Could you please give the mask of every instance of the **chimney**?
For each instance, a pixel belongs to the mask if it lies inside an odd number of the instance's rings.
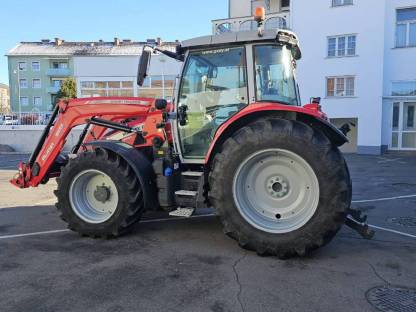
[[[159,37],[157,37],[156,42],[158,46],[161,46],[162,42],[161,38]]]
[[[44,45],[45,44],[50,42],[50,39],[41,39],[41,41]]]
[[[65,40],[63,40],[59,38],[55,38],[55,45],[57,46],[61,46],[64,41]]]
[[[120,44],[120,39],[116,37],[114,39],[114,44],[115,46],[119,46]]]

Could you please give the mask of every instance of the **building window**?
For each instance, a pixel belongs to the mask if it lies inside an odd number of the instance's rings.
[[[332,0],[332,7],[336,7],[340,6],[351,5],[353,4],[353,0]]]
[[[61,79],[53,79],[52,82],[52,86],[58,88],[60,88],[62,86],[63,80]]]
[[[33,100],[33,105],[36,107],[42,106],[42,98],[40,97],[34,97]]]
[[[284,12],[285,11],[290,9],[290,0],[281,0],[281,8]]]
[[[326,93],[327,97],[350,97],[355,96],[355,77],[345,76],[347,77],[328,77],[326,80]]]
[[[396,48],[411,47],[416,47],[416,7],[414,8],[398,9],[396,16],[397,21],[396,30]]]
[[[27,69],[27,63],[25,62],[18,62],[18,67],[19,71],[26,71]]]
[[[40,62],[32,62],[32,71],[37,72],[41,71],[40,70]]]
[[[21,106],[27,106],[29,105],[29,101],[28,97],[20,97],[20,102]]]
[[[28,88],[28,84],[27,79],[20,79],[19,82],[20,89],[21,88],[23,89]]]
[[[392,96],[416,96],[416,81],[403,81],[399,82],[393,82],[392,85]]]
[[[100,97],[119,96],[130,97],[134,96],[134,90],[132,81],[81,81],[81,97]]]
[[[37,89],[41,88],[41,80],[39,79],[32,79],[32,88]]]
[[[334,57],[355,56],[356,54],[356,35],[344,35],[340,36],[336,36],[328,37],[327,48],[327,56],[330,57]]]
[[[67,69],[68,67],[68,63],[66,62],[53,62],[52,67],[55,69]]]
[[[138,95],[142,97],[160,98],[164,98],[168,100],[172,99],[173,95],[176,76],[170,75],[163,76],[151,76],[147,77],[143,85],[144,86],[139,87],[138,91]]]

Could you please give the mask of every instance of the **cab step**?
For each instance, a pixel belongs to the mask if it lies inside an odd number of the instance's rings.
[[[195,208],[179,208],[175,210],[170,212],[169,215],[169,216],[178,217],[183,217],[188,218],[192,216],[195,211]]]
[[[196,177],[200,177],[204,174],[203,172],[195,171],[184,171],[183,173],[182,171],[182,176]]]
[[[181,173],[182,177],[182,188],[185,190],[195,191],[199,191],[200,186],[201,182],[202,184],[204,179],[204,174],[203,172],[193,171],[185,171]]]
[[[198,192],[197,191],[189,190],[180,190],[175,192],[175,196],[176,204],[180,207],[191,207],[195,209],[198,196]]]

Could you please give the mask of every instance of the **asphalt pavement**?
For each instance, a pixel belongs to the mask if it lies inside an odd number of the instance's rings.
[[[40,189],[19,190],[9,186],[7,181],[13,174],[17,162],[28,155],[0,155],[0,311],[102,311],[111,312],[134,311],[251,311],[377,311],[368,299],[368,292],[375,287],[401,287],[412,290],[416,287],[416,156],[411,154],[389,154],[382,156],[368,156],[348,155],[347,159],[353,179],[353,207],[368,214],[370,224],[378,228],[374,240],[365,240],[345,226],[331,243],[305,258],[297,258],[283,261],[272,257],[260,257],[253,253],[239,248],[235,242],[223,235],[219,222],[212,216],[202,216],[185,220],[167,219],[163,216],[147,216],[146,221],[138,225],[133,234],[114,240],[98,240],[82,238],[66,229],[66,225],[59,219],[53,204],[54,181]],[[397,311],[416,311],[416,296],[405,302],[397,302]],[[407,310],[400,308],[407,303]]]

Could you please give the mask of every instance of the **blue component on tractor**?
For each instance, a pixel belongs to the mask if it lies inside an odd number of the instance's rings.
[[[173,174],[173,169],[169,167],[165,169],[164,172],[164,176],[172,176]]]

